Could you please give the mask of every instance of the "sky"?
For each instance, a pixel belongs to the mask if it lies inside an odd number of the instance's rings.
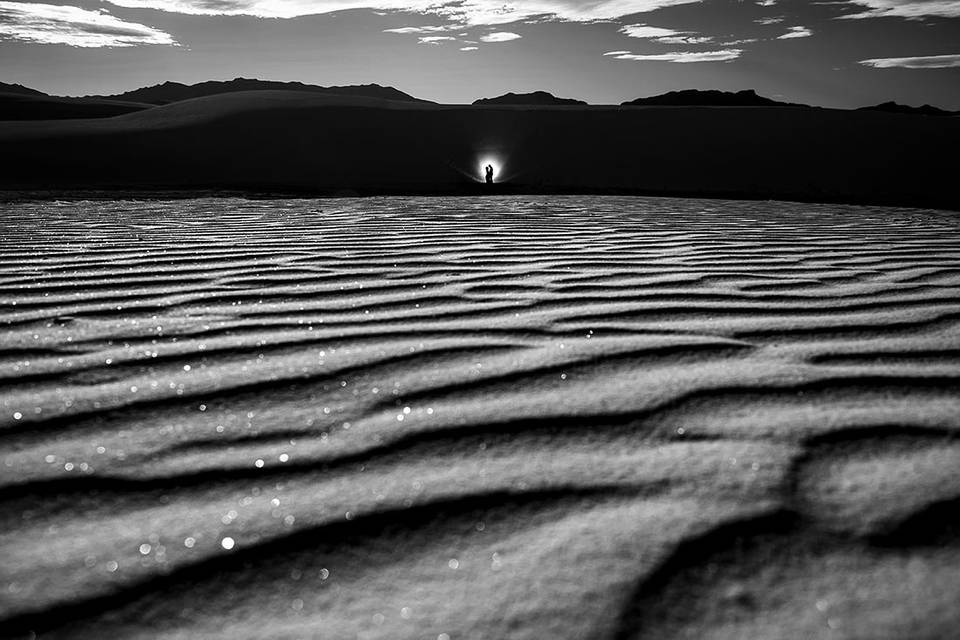
[[[753,90],[771,98],[846,109],[887,101],[960,109],[960,0],[441,0],[68,0],[20,1],[0,0],[0,82],[17,83],[56,95],[113,94],[170,80],[187,83],[243,77],[334,85],[375,83],[392,86],[423,99],[456,104],[505,93],[541,90],[598,104],[611,104],[679,89]]]

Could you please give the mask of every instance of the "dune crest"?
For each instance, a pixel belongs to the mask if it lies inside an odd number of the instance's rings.
[[[243,91],[194,98],[110,118],[0,123],[0,140],[6,162],[0,174],[0,195],[10,191],[93,190],[116,194],[148,192],[228,192],[299,195],[472,195],[489,192],[478,169],[484,159],[496,159],[499,168],[493,192],[504,194],[618,194],[777,199],[960,208],[953,159],[960,142],[960,119],[909,117],[882,112],[755,106],[631,106],[443,105],[375,97],[284,91]]]

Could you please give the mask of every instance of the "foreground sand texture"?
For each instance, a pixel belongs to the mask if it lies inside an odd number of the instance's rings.
[[[0,222],[0,456],[0,635],[53,638],[561,638],[791,638],[935,639],[956,637],[960,607],[960,217],[941,211],[794,204],[598,197],[9,203]]]

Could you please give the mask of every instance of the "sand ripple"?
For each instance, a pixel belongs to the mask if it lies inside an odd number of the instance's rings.
[[[960,616],[960,223],[954,213],[888,208],[605,197],[302,200],[296,201],[191,200],[7,204],[0,225],[0,492],[0,636],[218,638],[947,638]]]

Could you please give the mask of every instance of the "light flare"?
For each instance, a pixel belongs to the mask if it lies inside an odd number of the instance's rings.
[[[502,175],[502,168],[503,164],[500,159],[492,156],[486,156],[481,158],[478,165],[477,178],[478,182],[485,182],[486,174],[486,168],[489,164],[493,169],[493,181],[498,182]]]

